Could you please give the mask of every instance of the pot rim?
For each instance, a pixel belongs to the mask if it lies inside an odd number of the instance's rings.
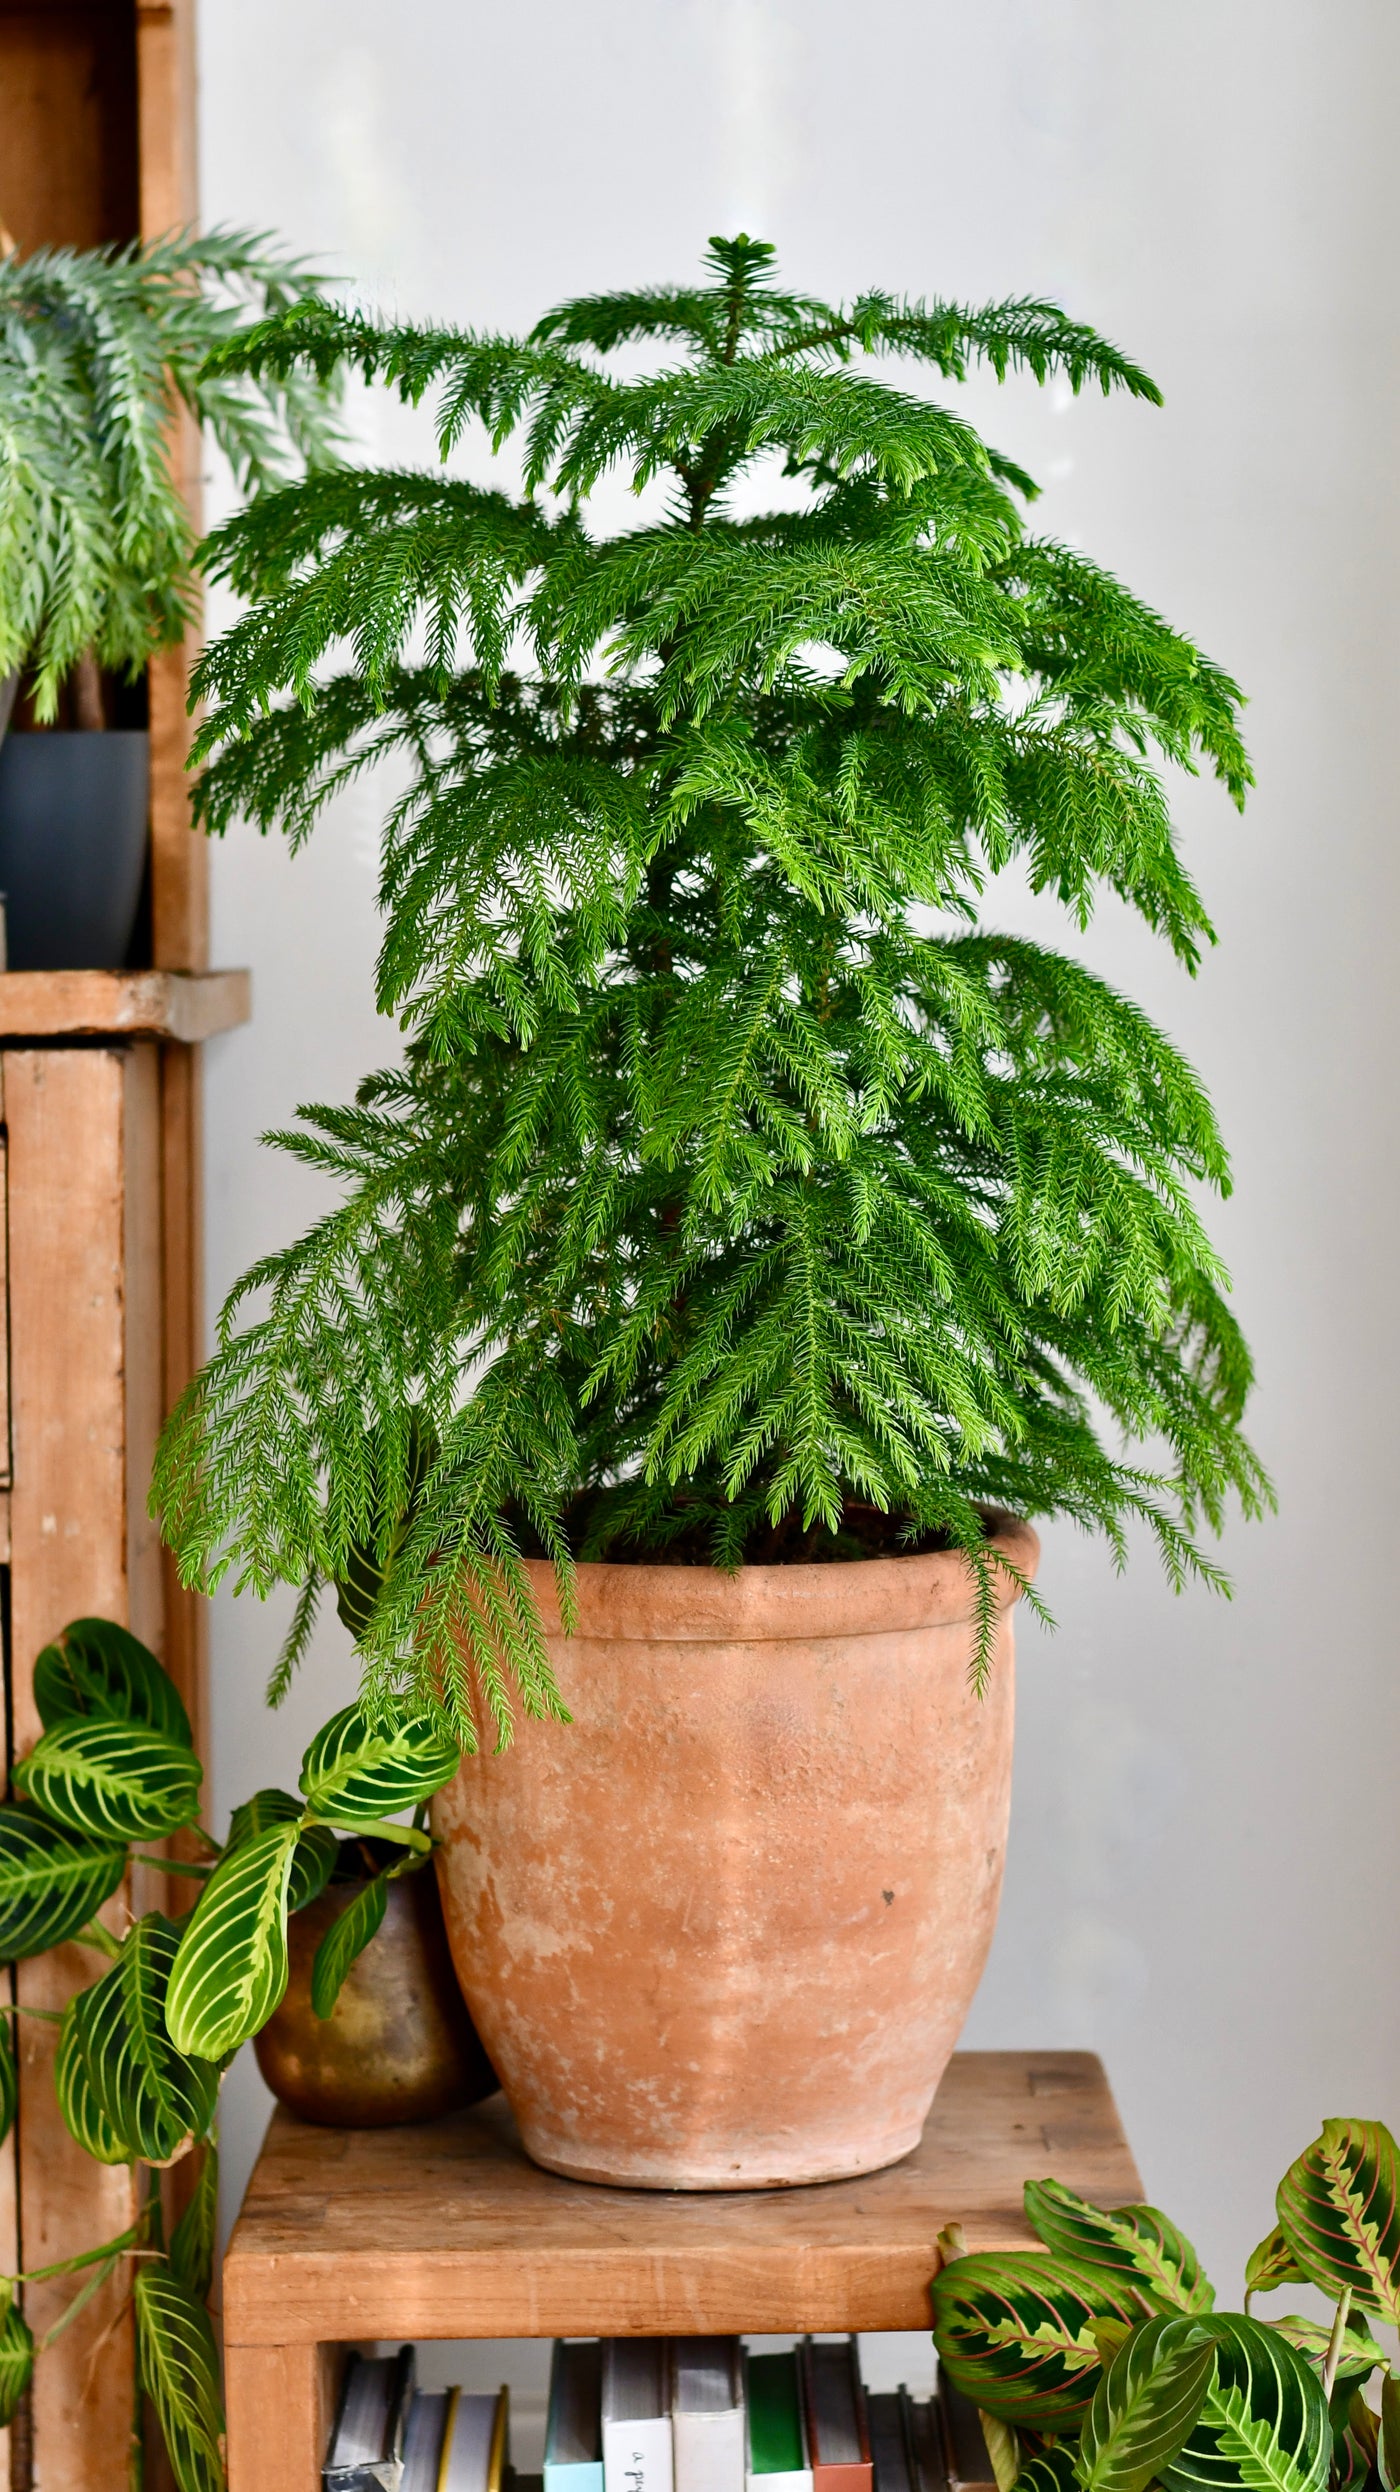
[[[712,1566],[584,1561],[576,1569],[578,1614],[576,1640],[711,1642],[776,1641],[887,1633],[921,1628],[965,1626],[975,1615],[972,1564],[955,1549],[913,1555],[803,1564],[750,1565],[730,1577]],[[1033,1578],[1040,1555],[1040,1540],[1030,1523],[1001,1509],[988,1507],[988,1550],[1004,1555],[1027,1581]],[[547,1559],[524,1561],[548,1637],[565,1640],[553,1567]],[[1009,1612],[1023,1589],[1014,1576],[1002,1574],[994,1590],[999,1613]]]

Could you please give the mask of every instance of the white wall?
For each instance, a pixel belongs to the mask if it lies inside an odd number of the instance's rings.
[[[1167,1595],[1146,1552],[1124,1579],[1066,1528],[1048,1534],[1042,1578],[1061,1630],[1025,1638],[1016,1820],[1001,1930],[968,2038],[984,2045],[1089,2045],[1104,2051],[1150,2192],[1193,2232],[1233,2298],[1243,2254],[1270,2222],[1275,2176],[1327,2113],[1400,2115],[1400,2002],[1391,1932],[1400,1856],[1389,1527],[1396,1465],[1397,848],[1393,731],[1397,575],[1394,105],[1400,21],[1386,0],[801,0],[415,0],[202,0],[204,216],[277,226],[406,311],[515,326],[571,291],[687,274],[708,233],[746,226],[776,240],[791,279],[819,291],[1051,292],[1135,351],[1165,386],[1166,412],[1006,390],[990,424],[1044,479],[1043,521],[1119,571],[1244,679],[1260,785],[1243,826],[1213,788],[1185,791],[1186,845],[1222,935],[1195,986],[1112,908],[1083,948],[1176,1033],[1210,1082],[1235,1154],[1237,1196],[1216,1221],[1261,1373],[1254,1432],[1280,1489],[1278,1523],[1231,1532],[1234,1603]],[[393,1042],[370,1007],[374,811],[361,797],[297,863],[246,834],[215,858],[215,959],[254,966],[255,1023],[209,1051],[210,1303],[256,1252],[284,1238],[310,1207],[306,1182],[255,1145],[303,1097],[341,1098]],[[220,1805],[293,1768],[304,1736],[353,1684],[343,1636],[329,1628],[287,1713],[269,1718],[259,1696],[282,1622],[249,1603],[217,1609],[214,1696]],[[245,2167],[266,2100],[241,2070],[231,2083],[230,2164]],[[1035,915],[1008,891],[1005,919]]]

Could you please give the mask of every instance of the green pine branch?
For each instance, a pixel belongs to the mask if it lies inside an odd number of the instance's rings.
[[[1100,568],[1024,527],[1025,480],[957,413],[878,377],[892,352],[958,381],[974,362],[1156,398],[1138,367],[1050,305],[824,304],[779,290],[767,245],[714,243],[701,285],[579,300],[516,340],[383,324],[315,299],[226,343],[211,368],[279,388],[353,367],[432,409],[444,452],[474,426],[522,456],[517,499],[442,470],[328,471],[259,498],[218,533],[208,557],[247,608],[203,663],[201,818],[218,832],[244,816],[302,842],[339,788],[388,761],[400,783],[383,822],[379,999],[409,1033],[406,1065],[272,1139],[338,1182],[338,1207],[246,1277],[162,1445],[153,1496],[188,1580],[303,1587],[295,1656],[317,1584],[339,1583],[376,1706],[424,1702],[465,1739],[558,1707],[527,1564],[552,1560],[567,1613],[573,1560],[625,1546],[705,1552],[729,1567],[762,1550],[857,1551],[862,1511],[969,1554],[984,1670],[999,1583],[984,1508],[1073,1519],[1125,1559],[1134,1528],[1153,1535],[1172,1582],[1223,1582],[1201,1536],[1268,1504],[1269,1486],[1241,1430],[1251,1368],[1199,1204],[1230,1183],[1223,1143],[1196,1075],[1140,1010],[1072,960],[981,925],[988,880],[1016,857],[1080,927],[1111,888],[1192,966],[1213,934],[1172,832],[1168,772],[1209,767],[1237,803],[1250,784],[1234,681]],[[589,497],[615,473],[667,497],[631,531],[599,533]],[[784,474],[781,508],[752,511],[758,479]]]

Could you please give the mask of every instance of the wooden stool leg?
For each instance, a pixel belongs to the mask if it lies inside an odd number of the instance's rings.
[[[317,2492],[332,2420],[341,2348],[301,2344],[250,2347],[226,2344],[224,2361],[228,2440],[228,2492]]]

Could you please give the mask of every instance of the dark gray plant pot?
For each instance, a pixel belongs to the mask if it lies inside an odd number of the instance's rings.
[[[147,845],[149,758],[145,730],[51,731],[10,732],[0,747],[0,891],[4,896],[9,969],[116,968],[126,961],[139,904]]]

